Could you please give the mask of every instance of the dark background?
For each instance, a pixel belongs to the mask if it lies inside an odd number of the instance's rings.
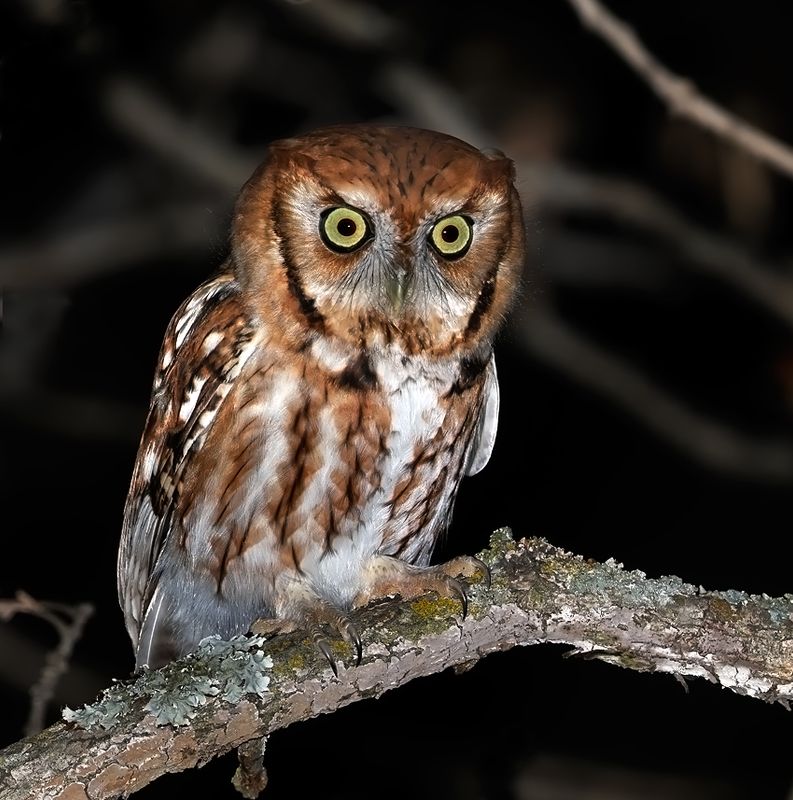
[[[437,558],[482,549],[492,529],[504,525],[598,560],[610,557],[653,575],[673,573],[694,584],[776,595],[790,592],[793,360],[791,281],[791,182],[674,116],[604,43],[584,30],[567,3],[283,2],[99,2],[92,0],[4,0],[0,15],[3,97],[0,281],[4,288],[0,387],[3,504],[0,598],[24,589],[36,598],[97,606],[54,704],[80,705],[133,664],[116,597],[115,561],[124,501],[162,333],[177,304],[224,258],[227,222],[235,194],[272,139],[328,123],[373,120],[418,124],[502,148],[516,160],[531,244],[522,294],[512,321],[497,342],[503,408],[499,436],[489,468],[463,484],[452,529]],[[492,656],[465,675],[444,674],[279,733],[268,742],[269,796],[565,799],[570,798],[783,798],[791,793],[791,717],[787,711],[694,680],[686,693],[672,677],[637,674],[563,655],[563,647],[543,646]],[[672,70],[688,76],[710,97],[785,141],[793,141],[788,21],[777,3],[623,2],[609,3]],[[27,692],[55,638],[42,621],[20,617],[0,625],[0,741],[19,739],[29,707]],[[207,791],[233,798],[231,755],[198,771],[165,778],[139,794],[143,799]],[[747,288],[758,274],[773,287],[765,301]],[[571,354],[558,346],[562,332],[582,345]],[[649,393],[636,393],[636,378],[649,382]],[[738,260],[737,279],[721,269]]]

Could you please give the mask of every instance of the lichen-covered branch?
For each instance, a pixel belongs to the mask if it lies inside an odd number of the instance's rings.
[[[793,597],[750,596],[738,591],[709,592],[672,577],[653,579],[612,562],[594,563],[556,548],[541,539],[514,541],[506,528],[493,534],[490,548],[479,555],[492,569],[492,587],[473,586],[467,619],[461,621],[457,604],[430,595],[410,602],[385,601],[363,610],[357,618],[366,645],[361,666],[341,669],[338,680],[309,642],[296,633],[265,642],[261,636],[227,643],[207,639],[197,653],[159,670],[110,688],[94,705],[64,713],[67,720],[0,752],[0,799],[35,798],[79,800],[106,798],[132,793],[164,774],[188,769],[297,721],[328,713],[357,700],[378,696],[409,681],[461,664],[470,665],[492,652],[544,642],[567,643],[572,651],[635,670],[666,672],[682,678],[702,677],[740,694],[787,705],[793,696]],[[340,642],[337,656],[350,664],[348,647]]]

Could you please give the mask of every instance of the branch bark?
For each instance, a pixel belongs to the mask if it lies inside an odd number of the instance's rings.
[[[738,591],[708,592],[673,577],[654,579],[610,561],[600,565],[556,548],[539,538],[514,542],[507,528],[493,534],[490,548],[479,555],[492,569],[493,585],[472,587],[468,618],[461,621],[457,604],[431,595],[412,601],[387,600],[361,611],[356,621],[367,634],[362,665],[341,671],[339,679],[300,633],[264,642],[261,636],[226,644],[207,640],[198,652],[166,667],[112,687],[94,705],[64,715],[73,722],[61,722],[0,752],[0,799],[33,798],[95,800],[133,793],[166,773],[189,769],[287,726],[365,698],[376,697],[411,680],[460,665],[469,667],[490,653],[544,642],[567,643],[572,652],[639,671],[666,672],[680,678],[702,677],[740,694],[787,705],[793,696],[793,597],[750,596]],[[338,657],[351,658],[345,644]]]

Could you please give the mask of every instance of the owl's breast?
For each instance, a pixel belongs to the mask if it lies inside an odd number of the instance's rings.
[[[451,511],[475,417],[476,390],[465,394],[451,392],[456,373],[453,365],[433,365],[414,358],[360,355],[332,361],[313,357],[311,353],[286,355],[264,347],[249,362],[221,408],[188,478],[185,496],[193,500],[186,514],[187,546],[192,560],[214,578],[220,591],[249,592],[252,584],[275,587],[286,575],[306,575],[324,595],[346,604],[356,594],[362,565],[374,553],[392,554],[412,563],[426,563]]]
[[[372,357],[365,368],[355,363],[355,372],[367,375],[366,386],[349,386],[337,396],[331,389],[327,410],[327,458],[332,467],[326,474],[328,480],[317,480],[317,497],[325,496],[329,509],[318,517],[322,551],[310,568],[316,582],[329,592],[345,586],[351,595],[339,597],[342,602],[349,600],[358,590],[357,578],[365,561],[375,553],[397,556],[410,563],[427,564],[439,536],[448,522],[476,418],[474,411],[480,393],[477,389],[463,395],[452,391],[459,371],[454,363],[436,363],[423,359],[408,359],[402,354],[386,353],[379,358]],[[348,374],[354,365],[348,364],[345,369]]]

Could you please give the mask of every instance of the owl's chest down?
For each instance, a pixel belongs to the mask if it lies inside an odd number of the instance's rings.
[[[363,563],[374,553],[393,555],[411,563],[427,564],[437,539],[448,521],[482,406],[482,380],[460,380],[460,365],[456,360],[439,361],[387,352],[343,358],[319,357],[310,352],[296,360],[254,356],[219,411],[216,423],[187,479],[186,545],[194,560],[214,576],[221,591],[264,579],[276,591],[278,582],[296,575],[307,577],[317,589],[341,602],[349,602],[357,590],[357,576]]]

